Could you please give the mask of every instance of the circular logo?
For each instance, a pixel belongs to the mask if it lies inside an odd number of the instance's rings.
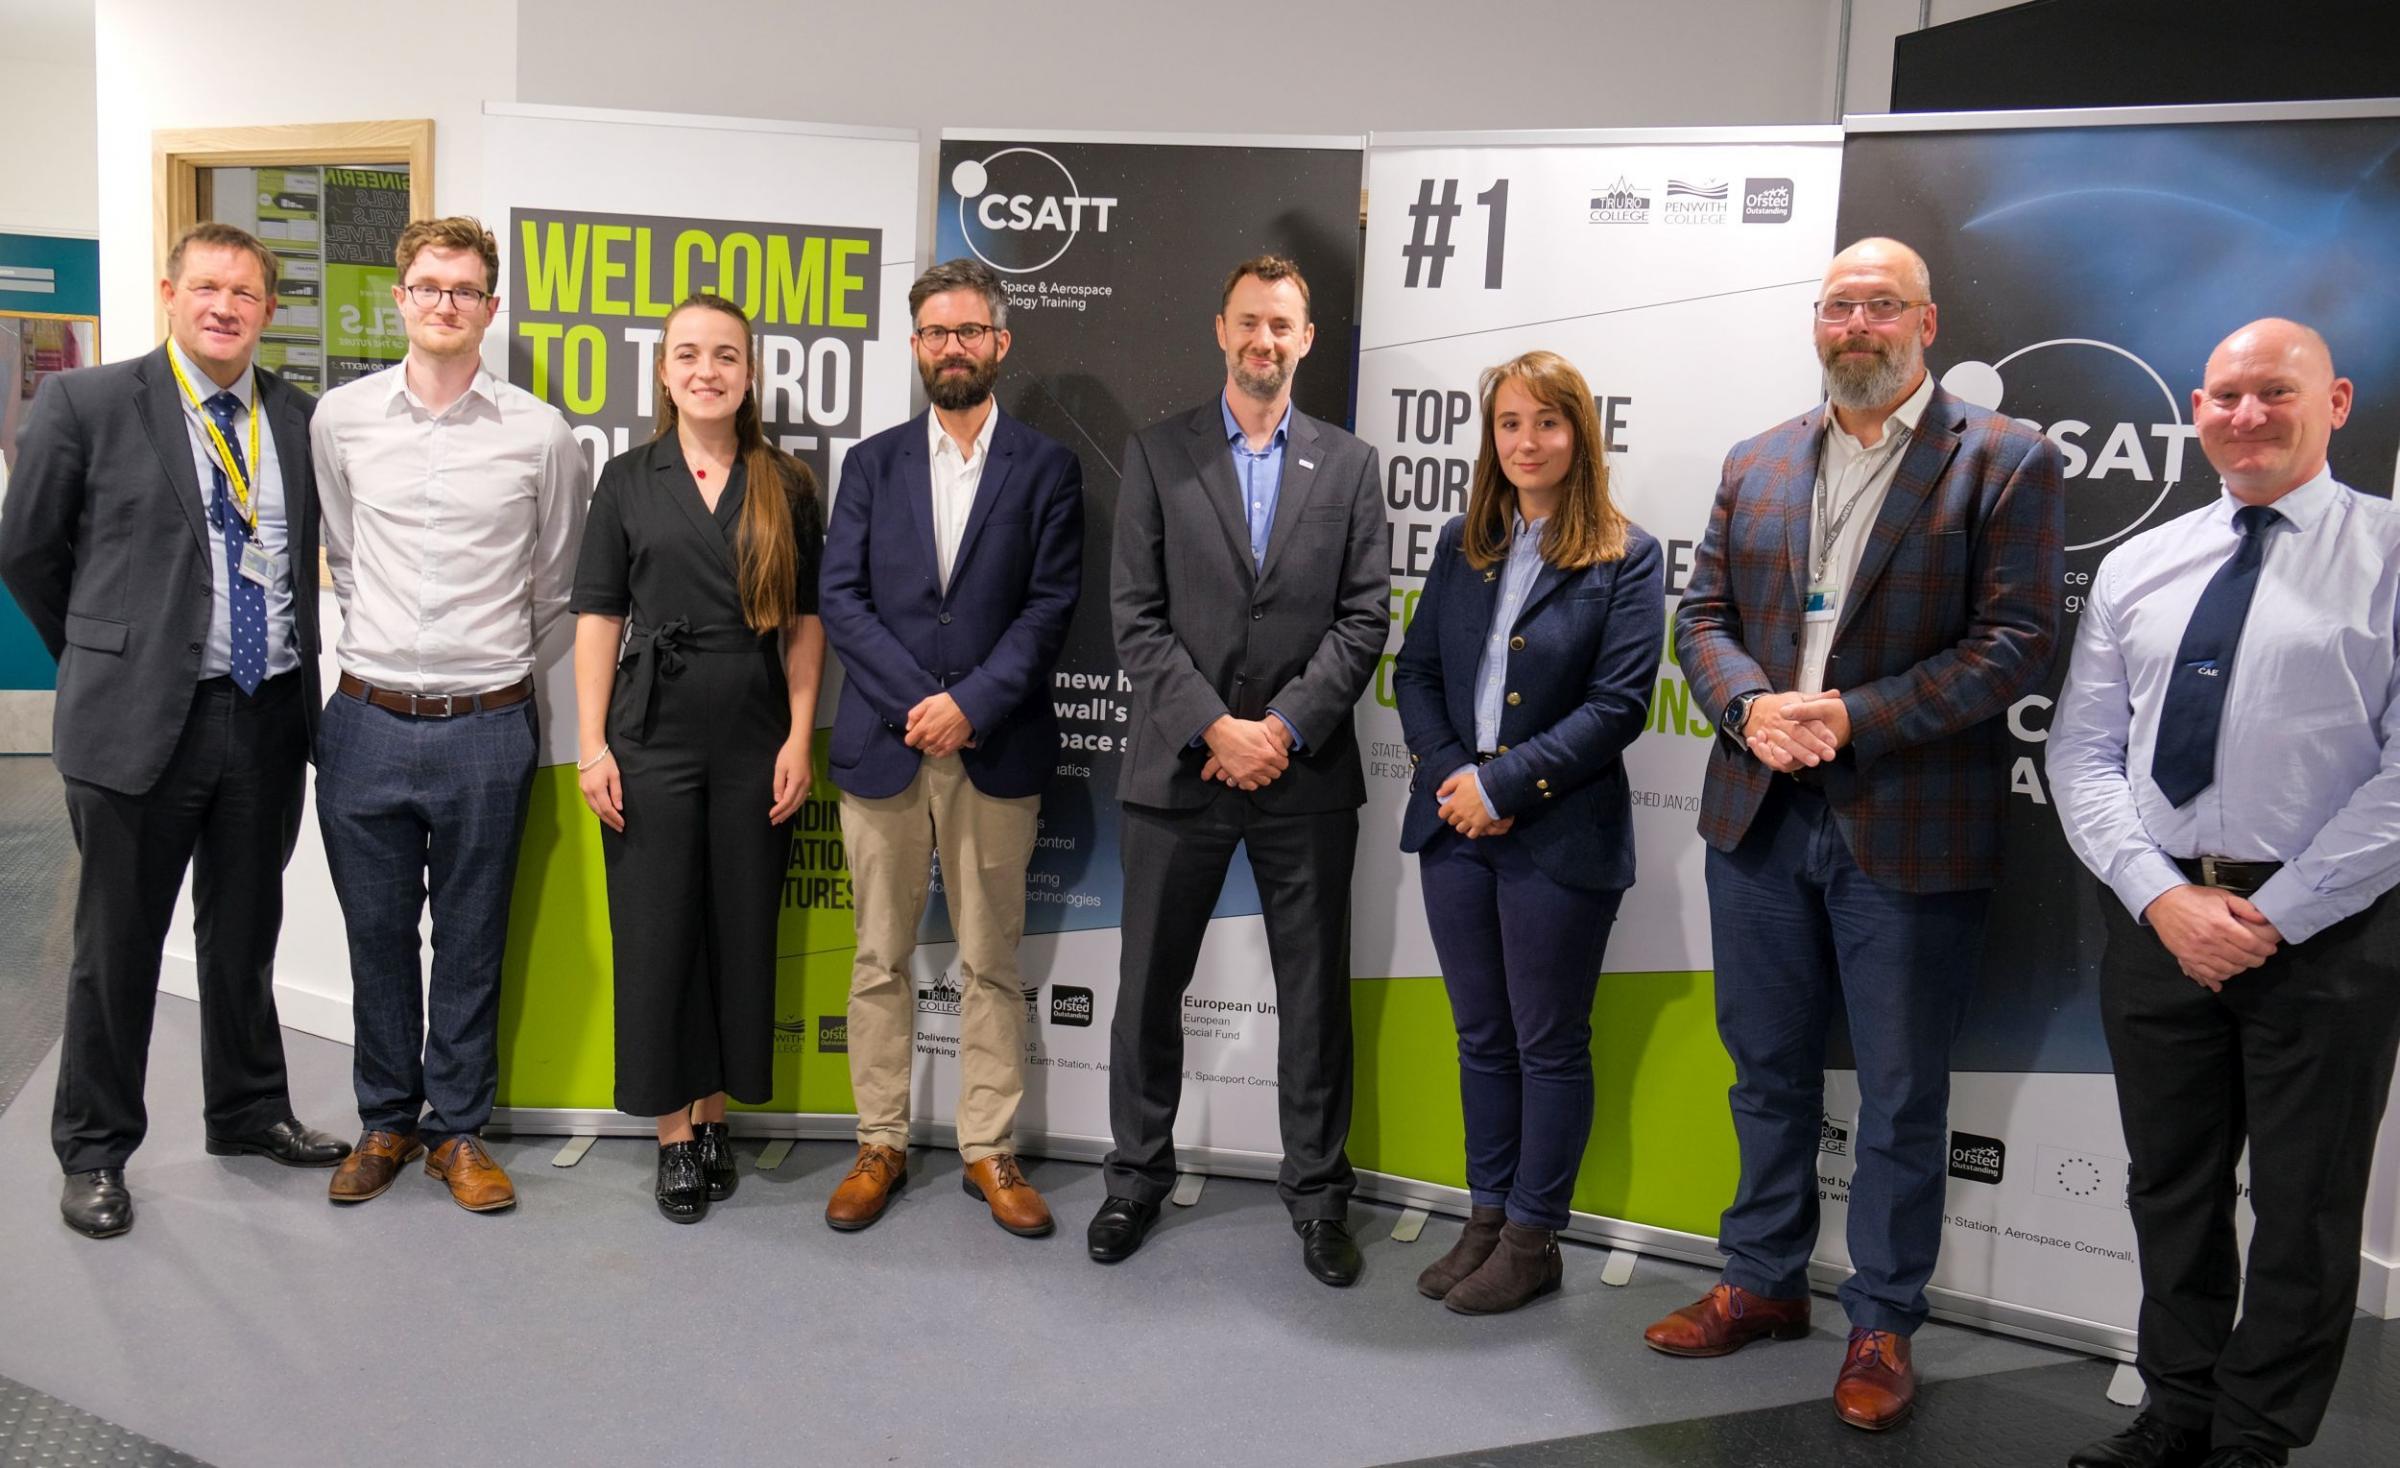
[[[2022,347],[1992,362],[1962,361],[1944,372],[1940,384],[1955,397],[2009,415],[2047,435],[2061,450],[2068,486],[2068,551],[2080,551],[2108,545],[2140,528],[2159,510],[2184,474],[2186,453],[2197,453],[2196,430],[2184,417],[2183,403],[2158,372],[2136,354],[2113,343],[2065,337]]]
[[[953,167],[949,182],[958,199],[958,222],[967,247],[990,267],[1003,273],[1022,274],[1043,270],[1065,255],[1083,228],[1088,205],[1113,205],[1114,200],[1086,200],[1066,166],[1053,156],[1033,147],[1017,146],[1002,149],[982,159],[964,159]]]
[[[2054,1175],[2057,1186],[2064,1192],[2078,1198],[2088,1198],[2098,1193],[2102,1180],[2098,1166],[2086,1159],[2077,1157],[2063,1160],[2056,1166]]]

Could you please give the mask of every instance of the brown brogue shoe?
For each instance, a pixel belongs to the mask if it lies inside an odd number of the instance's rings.
[[[401,1168],[426,1152],[424,1144],[414,1132],[404,1134],[382,1130],[366,1130],[349,1156],[342,1160],[329,1182],[328,1199],[336,1204],[351,1204],[372,1200],[388,1190]]]
[[[477,1213],[510,1209],[517,1202],[512,1183],[504,1169],[484,1149],[478,1137],[463,1134],[449,1138],[427,1156],[425,1167],[426,1174],[446,1182],[454,1202],[464,1209]]]
[[[1851,1329],[1849,1349],[1834,1388],[1833,1399],[1838,1415],[1849,1425],[1868,1431],[1883,1431],[1900,1425],[1910,1415],[1916,1393],[1909,1338],[1890,1332],[1859,1327]]]
[[[1650,1325],[1644,1333],[1647,1345],[1665,1354],[1688,1357],[1713,1357],[1729,1354],[1760,1338],[1788,1340],[1804,1338],[1809,1332],[1810,1301],[1808,1296],[1789,1299],[1764,1297],[1722,1282],[1701,1299]]]
[[[829,1226],[840,1231],[857,1231],[872,1225],[882,1216],[890,1201],[907,1183],[906,1152],[874,1143],[861,1143],[854,1166],[834,1191],[826,1206],[825,1217]]]
[[[1053,1216],[1038,1191],[1025,1179],[1012,1153],[995,1153],[966,1166],[961,1183],[966,1193],[987,1203],[994,1220],[1002,1229],[1021,1237],[1035,1238],[1049,1235],[1054,1230]]]

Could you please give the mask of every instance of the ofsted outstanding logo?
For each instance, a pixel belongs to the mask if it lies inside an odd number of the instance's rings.
[[[1032,147],[1014,145],[980,159],[964,159],[954,166],[949,181],[958,198],[959,226],[970,251],[995,270],[1023,275],[1044,269],[1061,259],[1086,225],[1097,233],[1107,233],[1116,198],[1084,196],[1067,168],[1056,157]]]
[[[1942,388],[1960,399],[2012,417],[2046,435],[2061,450],[2071,491],[2068,500],[2068,551],[2103,547],[2141,528],[2159,510],[2183,475],[2185,453],[2197,431],[2183,416],[2184,403],[2153,367],[2125,347],[2093,339],[2063,338],[2023,346],[1993,362],[1962,361],[1941,375]]]

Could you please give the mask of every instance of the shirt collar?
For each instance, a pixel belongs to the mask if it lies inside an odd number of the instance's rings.
[[[387,369],[392,379],[387,404],[403,401],[419,411],[430,411],[408,385],[406,358]],[[496,409],[499,403],[492,374],[480,363],[463,397],[479,397],[488,405]]]
[[[1522,540],[1530,536],[1539,535],[1546,527],[1548,517],[1527,520],[1520,511],[1512,511],[1511,535],[1513,540]]]
[[[1933,375],[1928,369],[1915,389],[1894,411],[1886,423],[1883,437],[1874,448],[1867,448],[1840,426],[1839,420],[1829,404],[1825,420],[1828,433],[1838,433],[1853,452],[1874,452],[1876,448],[1885,448],[1901,435],[1913,436],[1929,404],[1934,385]],[[1896,435],[1894,425],[1903,432]]]
[[[168,349],[181,369],[192,390],[203,404],[219,391],[231,391],[246,409],[254,405],[257,380],[255,362],[243,372],[231,388],[219,389],[213,380],[170,338],[167,343]]]
[[[2349,492],[2335,480],[2328,462],[2315,476],[2277,498],[2270,507],[2298,531],[2311,530],[2337,503],[2335,496]],[[2211,522],[2231,529],[2236,512],[2246,504],[2222,488],[2210,514]]]
[[[983,461],[988,454],[1001,413],[995,397],[976,438],[972,459],[961,459],[962,463]],[[927,413],[929,453],[937,457],[943,453],[946,444],[952,457],[959,457],[955,442],[943,427],[937,413],[929,407]]]
[[[1246,450],[1247,436],[1231,412],[1229,399],[1221,394],[1220,401],[1223,425],[1229,442],[1235,446]],[[1287,401],[1284,412],[1270,438],[1269,451],[1283,446],[1287,441],[1293,406]]]

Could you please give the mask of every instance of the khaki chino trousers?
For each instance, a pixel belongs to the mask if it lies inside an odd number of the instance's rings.
[[[1024,1090],[1025,1018],[1017,951],[1024,930],[1027,872],[1038,829],[1039,796],[1000,799],[976,790],[957,755],[924,760],[911,784],[898,795],[877,799],[842,792],[840,810],[851,877],[857,943],[848,1008],[849,1062],[862,1142],[907,1149],[916,1009],[911,960],[928,894],[931,858],[939,853],[944,892],[958,946],[960,1096],[956,1116],[958,1150],[967,1164],[1013,1148],[1013,1124]]]

